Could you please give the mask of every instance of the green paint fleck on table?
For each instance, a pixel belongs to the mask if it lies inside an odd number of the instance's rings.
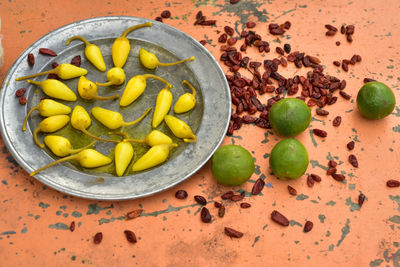
[[[260,237],[261,236],[256,236],[252,245],[253,248],[258,241],[259,241]]]
[[[301,225],[299,222],[292,220],[289,221],[290,226],[292,226],[296,225],[300,227],[302,227],[302,223]]]
[[[54,224],[50,224],[49,227],[50,229],[65,230],[69,230],[69,226],[63,223],[58,223]]]
[[[49,207],[51,205],[49,204],[45,204],[47,203],[40,202],[39,205],[39,207],[44,208],[44,209]]]
[[[336,202],[331,200],[332,201],[327,202],[325,205],[329,206],[333,206],[337,203]]]
[[[301,194],[297,196],[296,199],[297,200],[304,200],[309,198],[309,196],[302,194]]]
[[[351,197],[348,197],[346,200],[345,204],[348,206],[350,206],[350,211],[353,212],[356,210],[360,210],[360,208],[359,204],[352,201]]]
[[[321,223],[325,223],[324,222],[326,218],[326,216],[322,214],[321,214],[319,215],[318,216],[318,217]]]
[[[341,237],[336,246],[338,247],[343,241],[345,238],[350,232],[350,220],[348,219],[347,218],[345,226],[341,229],[342,233]]]

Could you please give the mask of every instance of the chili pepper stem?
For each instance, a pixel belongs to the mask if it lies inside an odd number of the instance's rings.
[[[76,154],[75,154],[57,160],[50,163],[49,164],[42,167],[38,169],[31,173],[30,172],[30,176],[33,176],[42,171],[48,168],[63,162],[75,159],[79,156]]]
[[[96,82],[96,85],[99,86],[103,87],[108,86],[114,85],[113,84],[113,82],[111,81],[107,81],[109,82],[101,83]]]
[[[40,131],[40,127],[38,127],[34,130],[33,134],[33,138],[35,142],[40,148],[44,148],[44,144],[40,143],[37,137],[37,135]]]
[[[183,63],[189,61],[194,61],[195,59],[195,58],[193,55],[192,57],[178,61],[177,62],[167,63],[158,62],[158,65],[161,66],[170,66]]]
[[[123,121],[122,126],[131,126],[139,122],[143,119],[151,112],[152,108],[148,108],[139,118],[131,122],[124,122]]]
[[[101,96],[97,95],[93,97],[94,99],[99,100],[106,100],[117,99],[119,98],[119,94],[114,94],[116,95],[108,96]]]
[[[108,132],[109,135],[119,135],[124,137],[124,139],[128,139],[130,138],[129,135],[124,132]]]
[[[17,78],[16,77],[16,81],[19,81],[32,78],[43,75],[51,74],[55,73],[55,69],[53,69],[51,70],[45,71],[43,72],[30,75]],[[27,81],[27,82],[35,84],[34,81]]]
[[[150,78],[152,78],[158,80],[162,82],[168,86],[168,88],[172,88],[173,87],[169,82],[162,78],[152,74],[144,74],[142,75],[145,79]]]
[[[152,26],[152,22],[148,22],[146,23],[135,25],[125,30],[120,37],[125,38],[127,35],[128,34],[132,31],[136,29],[144,27],[148,27]]]
[[[76,40],[77,39],[83,41],[86,46],[91,44],[83,37],[81,36],[75,36],[73,37],[72,37],[66,41],[66,45],[69,45],[72,40]]]
[[[29,111],[26,116],[23,123],[22,127],[22,131],[26,131],[26,124],[28,120],[28,119],[32,113],[34,111],[39,109],[37,105],[36,107],[34,107],[30,110]]]
[[[194,135],[190,138],[186,138],[185,137],[184,142],[193,143],[191,142],[196,142],[197,141],[197,137],[198,136]]]
[[[145,143],[145,140],[137,139],[131,139],[128,134],[127,134],[124,132],[110,132],[107,134],[120,135],[124,137],[124,140],[122,140],[128,142],[141,143]]]
[[[195,98],[196,94],[196,90],[193,85],[188,82],[187,80],[183,80],[183,81],[182,83],[187,85],[192,91],[192,94]]]
[[[84,128],[82,127],[82,128],[78,130],[80,130],[85,134],[97,140],[102,141],[117,143],[121,142],[117,140],[103,138],[96,136],[89,132]]]
[[[76,149],[72,149],[70,150],[70,154],[75,154],[94,145],[98,140],[94,140],[94,141],[87,145],[81,148]]]

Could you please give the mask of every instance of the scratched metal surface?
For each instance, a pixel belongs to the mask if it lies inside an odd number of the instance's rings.
[[[328,131],[327,139],[313,138],[307,130],[297,138],[308,148],[311,160],[307,173],[318,173],[324,181],[312,188],[307,187],[305,176],[293,182],[278,181],[269,171],[268,156],[274,144],[281,139],[272,132],[246,125],[232,137],[225,138],[224,144],[234,143],[242,145],[252,152],[256,160],[256,171],[249,182],[232,189],[250,191],[255,180],[261,177],[267,182],[262,195],[245,198],[253,207],[241,210],[236,203],[226,202],[226,216],[220,219],[212,204],[208,204],[214,220],[209,224],[201,223],[199,216],[200,205],[193,201],[193,195],[199,194],[205,196],[209,202],[220,201],[220,195],[229,189],[216,184],[212,177],[209,163],[179,186],[148,198],[119,202],[96,201],[67,196],[51,189],[31,178],[18,165],[4,147],[0,156],[1,183],[0,188],[0,252],[2,260],[10,266],[32,265],[53,266],[87,265],[94,266],[122,266],[126,265],[151,266],[349,266],[400,266],[400,191],[386,187],[385,182],[389,179],[398,179],[400,154],[399,150],[400,110],[398,105],[393,114],[380,121],[367,121],[358,114],[354,98],[365,77],[377,79],[389,85],[400,100],[399,49],[400,34],[398,19],[399,2],[395,0],[345,1],[245,1],[233,6],[227,1],[206,0],[198,1],[155,1],[140,5],[130,2],[105,2],[94,5],[92,1],[71,0],[64,3],[62,8],[54,2],[42,0],[34,1],[0,1],[0,12],[3,23],[1,33],[4,37],[5,59],[0,75],[2,80],[13,63],[24,50],[41,36],[61,26],[81,19],[109,15],[129,15],[152,19],[168,8],[173,16],[163,22],[186,32],[197,40],[207,39],[206,47],[218,59],[220,55],[217,39],[225,24],[234,27],[240,32],[248,18],[257,22],[256,31],[262,33],[271,45],[271,51],[289,41],[294,50],[300,50],[319,57],[326,67],[325,72],[347,80],[346,91],[354,97],[349,102],[340,98],[336,104],[328,107],[330,114],[327,118],[314,118],[311,125]],[[343,23],[356,25],[353,44],[348,44],[341,33],[331,38],[325,36],[327,22],[338,27]],[[339,183],[325,175],[327,162],[331,158],[338,160],[340,169],[346,173],[348,183]],[[292,22],[292,28],[279,40],[267,33],[267,24],[271,22],[283,23],[286,19]],[[364,59],[346,73],[333,66],[332,61],[350,57],[357,52]],[[195,14],[200,10],[209,18],[217,19],[217,27],[193,26]],[[290,226],[285,228],[272,222],[269,216],[275,208],[290,218]],[[355,169],[347,162],[348,152],[345,146],[350,139],[356,142],[354,153],[358,158],[360,167]],[[225,225],[244,232],[242,239],[231,239],[222,233]],[[131,221],[124,221],[124,214],[138,208],[144,208],[143,216]],[[134,231],[138,238],[137,244],[129,244],[122,233],[126,228]],[[247,55],[259,60],[277,57],[275,51],[261,56],[250,48]],[[190,196],[185,200],[174,199],[174,192],[179,189],[186,189]],[[314,229],[306,234],[301,230],[306,220],[314,221]],[[92,238],[97,231],[103,232],[103,243],[93,245]],[[343,117],[342,125],[336,129],[332,125],[332,120],[337,114]],[[360,191],[368,198],[361,209],[356,203]],[[290,196],[287,191],[288,183],[299,191],[298,197]],[[292,75],[297,71],[291,64],[282,74]],[[72,220],[78,225],[73,233],[67,229]],[[334,41],[342,41],[338,48]]]

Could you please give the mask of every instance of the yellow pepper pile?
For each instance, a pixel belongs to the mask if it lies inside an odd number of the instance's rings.
[[[135,151],[130,143],[140,143],[149,148],[146,153],[132,164],[131,171],[135,172],[145,170],[156,166],[166,161],[172,148],[178,147],[169,136],[159,130],[153,129],[143,140],[130,138],[125,132],[109,132],[109,134],[122,136],[122,140],[100,137],[90,133],[87,129],[92,125],[89,113],[81,105],[76,105],[73,109],[52,99],[44,99],[27,113],[21,129],[25,131],[28,120],[33,111],[37,110],[41,116],[45,117],[33,132],[33,137],[36,144],[42,148],[46,145],[54,155],[61,158],[31,173],[32,176],[52,166],[65,161],[76,160],[83,168],[94,168],[110,164],[112,159],[91,148],[98,141],[116,143],[114,154],[116,176],[123,176],[134,157]],[[130,42],[126,36],[135,29],[152,26],[152,21],[143,24],[135,25],[125,30],[120,37],[116,38],[112,46],[112,59],[114,66],[107,73],[107,82],[103,83],[93,82],[86,78],[87,70],[70,64],[64,63],[51,70],[18,78],[17,81],[24,80],[31,84],[38,85],[47,96],[66,101],[77,101],[77,96],[67,85],[56,79],[49,79],[42,81],[34,81],[29,79],[42,75],[55,74],[62,80],[71,79],[79,77],[77,92],[84,101],[99,100],[111,100],[120,98],[119,94],[108,96],[98,96],[98,86],[109,86],[122,85],[125,81],[125,73],[123,68],[128,58],[131,48]],[[152,74],[141,74],[134,76],[127,82],[119,102],[121,107],[129,106],[142,95],[146,88],[146,78],[155,79],[165,84],[164,88],[160,90],[155,101],[155,107],[151,125],[156,128],[164,121],[173,134],[185,142],[196,142],[197,138],[188,124],[169,114],[173,100],[173,95],[170,90],[174,87],[167,81],[162,78]],[[129,122],[124,121],[121,113],[100,107],[94,107],[91,111],[92,116],[108,129],[113,130],[137,124],[150,113],[152,109],[148,107],[136,120]],[[96,140],[85,146],[74,150],[69,140],[63,136],[51,135],[44,136],[44,143],[39,142],[38,132],[53,133],[66,126],[70,121],[72,128]],[[65,42],[68,46],[72,40],[81,40],[85,46],[84,55],[100,71],[104,73],[107,69],[100,48],[81,36],[73,36]],[[170,63],[161,63],[155,54],[140,48],[139,53],[139,60],[142,66],[148,69],[170,66],[194,60],[193,57]],[[196,89],[185,79],[183,83],[191,89],[192,93],[186,93],[180,96],[172,110],[177,114],[187,112],[193,109],[196,104]]]

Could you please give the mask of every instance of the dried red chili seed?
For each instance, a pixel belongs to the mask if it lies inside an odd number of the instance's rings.
[[[128,220],[134,219],[138,217],[142,214],[143,210],[144,209],[138,209],[127,213],[125,217],[127,221]]]
[[[284,50],[280,47],[276,47],[276,52],[279,54],[284,55]]]
[[[235,4],[240,2],[240,0],[230,0],[230,4]]]
[[[312,179],[316,182],[321,182],[321,180],[322,180],[320,176],[315,174],[312,174],[310,175]]]
[[[27,56],[27,61],[29,65],[29,66],[33,66],[35,62],[35,59],[33,54],[31,53],[30,52]]]
[[[344,59],[341,61],[349,65],[350,63],[351,65],[351,61],[347,59]]]
[[[332,173],[332,177],[336,180],[339,181],[343,181],[345,178],[345,176],[341,174],[335,174],[337,173],[333,174]]]
[[[357,62],[361,62],[362,60],[362,59],[360,55],[356,55],[357,59]]]
[[[334,118],[333,123],[332,121],[333,126],[337,127],[340,126],[342,120],[341,116],[338,116]]]
[[[240,194],[238,195],[233,195],[231,198],[231,200],[237,202],[235,201],[239,201],[243,199],[244,197],[244,195]]]
[[[17,90],[15,94],[17,96],[15,97],[20,97],[24,95],[26,91],[26,88],[21,88]]]
[[[232,135],[234,131],[233,127],[233,123],[231,120],[227,130],[227,135],[230,136]]]
[[[206,40],[200,40],[200,42],[203,46],[208,42]]]
[[[175,193],[175,197],[178,199],[185,199],[188,195],[186,191],[184,190],[179,190]]]
[[[25,96],[20,96],[19,98],[19,102],[21,105],[25,105],[27,101],[27,100]]]
[[[228,45],[233,45],[237,42],[237,38],[233,37],[229,38],[227,41]]]
[[[200,22],[197,24],[204,26],[211,26],[216,24],[216,20],[206,20],[201,22]]]
[[[218,215],[220,218],[224,217],[225,213],[225,206],[224,205],[220,205],[219,209],[218,210]]]
[[[202,18],[203,16],[203,15],[202,11],[198,11],[196,14],[196,20],[198,20]]]
[[[243,233],[238,231],[231,228],[225,227],[224,230],[225,234],[230,237],[237,238],[241,238],[243,235]]]
[[[304,226],[304,232],[306,233],[312,230],[313,226],[313,223],[311,221],[307,221]]]
[[[288,28],[289,30],[291,26],[291,22],[290,21],[286,21],[286,23],[285,21],[283,25],[282,23],[283,28],[288,30]]]
[[[275,35],[281,35],[285,33],[285,31],[277,28],[273,28],[275,29],[269,29],[270,34]]]
[[[227,199],[231,199],[231,198],[234,194],[234,192],[233,191],[229,191],[225,193],[220,197],[225,200]]]
[[[365,83],[375,81],[377,81],[371,78],[364,78],[363,82]]]
[[[331,175],[337,172],[337,169],[334,167],[332,167],[327,170],[327,175]]]
[[[246,24],[246,27],[249,28],[254,28],[256,25],[256,23],[252,21],[248,21]]]
[[[321,60],[318,58],[314,56],[308,55],[308,57],[310,61],[311,62],[315,64],[317,64],[321,63]]]
[[[129,230],[125,230],[124,233],[125,235],[127,240],[131,243],[135,243],[137,242],[136,235],[134,234],[135,233]]]
[[[53,56],[53,57],[57,56],[57,53],[50,49],[46,48],[39,48],[39,53],[45,55]]]
[[[198,203],[202,205],[206,205],[207,204],[207,200],[202,196],[198,195],[195,195],[194,198],[194,200]]]
[[[232,36],[234,33],[234,29],[229,26],[225,26],[224,29],[225,33],[230,36]]]
[[[76,56],[71,60],[71,64],[76,66],[79,67],[81,66],[81,57],[82,56],[78,55]]]
[[[59,80],[59,78],[57,74],[52,73],[48,75],[47,78],[48,79],[54,79]]]
[[[353,40],[352,36],[350,35],[346,35],[346,38],[348,42],[352,42]]]
[[[366,197],[364,197],[366,196],[362,193],[361,192],[358,198],[358,203],[360,207],[362,206],[364,202]]]
[[[156,17],[154,20],[161,22],[163,22],[162,18],[160,17]],[[196,25],[196,24],[195,23],[195,25]]]
[[[219,202],[215,201],[214,203],[214,207],[219,208],[222,204]]]
[[[201,218],[202,222],[207,223],[209,223],[211,220],[211,216],[209,210],[205,207],[204,206],[201,210]]]
[[[349,150],[353,150],[355,146],[355,142],[354,141],[350,141],[347,145],[347,147]]]
[[[334,65],[339,67],[341,63],[338,61],[333,61],[333,63]]]
[[[219,36],[218,41],[218,42],[223,43],[225,43],[227,40],[227,35],[228,34],[224,33],[223,34]]]
[[[333,105],[335,102],[336,104],[336,102],[338,98],[335,96],[336,97],[332,97],[329,99],[327,104],[329,105]]]
[[[253,196],[254,195],[258,195],[263,190],[265,183],[262,179],[258,178],[253,187],[251,192]]]
[[[75,223],[76,222],[72,221],[69,228],[72,233],[75,229]]]
[[[172,13],[168,10],[164,10],[161,14],[161,17],[164,18],[170,18],[171,14]]]
[[[358,166],[358,161],[355,155],[351,154],[348,158],[349,162],[352,166],[357,168]]]
[[[96,245],[97,244],[101,243],[103,236],[102,232],[99,232],[95,234],[93,241]]]
[[[336,34],[336,31],[329,30],[326,32],[326,36],[332,36]]]
[[[293,195],[297,195],[297,190],[289,185],[287,186],[289,193],[289,194]]]
[[[351,35],[354,34],[355,28],[355,26],[353,25],[347,25],[346,28],[346,33],[347,35]]]
[[[344,62],[342,62],[342,69],[346,72],[348,72],[348,64]]]
[[[351,99],[351,96],[345,92],[344,91],[340,91],[339,93],[343,98],[347,100]]]
[[[255,125],[261,128],[267,129],[271,129],[271,126],[268,120],[260,118],[258,118],[255,123],[257,124]]]
[[[326,24],[325,27],[326,29],[337,32],[339,30],[337,28],[329,24]]]
[[[340,46],[341,42],[339,41],[337,41],[335,42],[336,46]]]
[[[355,56],[354,54],[350,60],[350,62],[352,65],[356,65],[354,64],[357,63],[357,56],[355,53]]]
[[[53,62],[51,66],[52,66],[53,69],[59,66],[60,65],[56,62]]]
[[[240,207],[243,208],[250,208],[251,206],[251,204],[244,202],[240,204]]]
[[[280,58],[281,65],[284,67],[286,67],[288,64],[286,60],[282,57],[283,58]]]
[[[290,44],[284,44],[284,50],[286,53],[290,53],[291,49],[291,48]]]
[[[325,116],[329,115],[329,112],[326,110],[320,109],[316,109],[316,114],[321,116]]]
[[[340,31],[342,34],[345,34],[346,32],[345,26],[343,25],[342,24]]]
[[[313,129],[313,133],[318,136],[321,137],[325,137],[327,136],[327,132],[323,130],[319,129]]]
[[[278,212],[279,211],[274,210],[271,214],[271,219],[277,223],[283,226],[287,226],[289,225],[289,221],[285,216]]]
[[[400,187],[400,181],[395,180],[391,179],[392,180],[388,180],[386,184],[387,184],[387,186],[392,188],[395,187]]]
[[[311,176],[312,175],[308,175],[307,178],[307,183],[308,187],[313,187],[314,185],[314,181]]]
[[[332,160],[329,160],[328,164],[330,168],[331,167],[334,168],[338,166],[336,165],[338,165],[336,161]]]

